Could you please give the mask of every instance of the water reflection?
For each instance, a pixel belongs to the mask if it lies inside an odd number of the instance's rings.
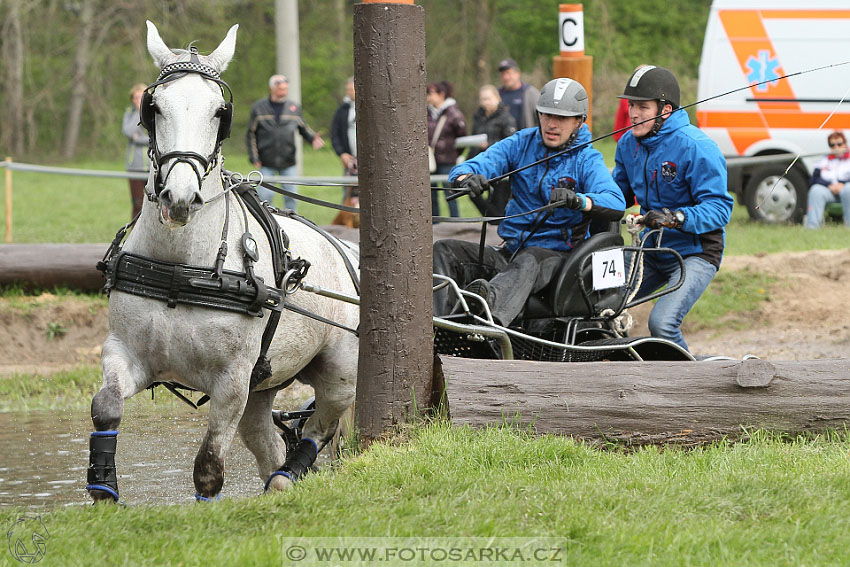
[[[0,413],[0,506],[52,507],[90,504],[90,500],[84,489],[88,464],[88,441],[92,426],[87,410],[58,412],[48,411]],[[167,410],[146,407],[127,408],[120,429],[116,459],[120,496],[128,504],[170,504],[194,502],[194,487],[192,481],[193,462],[207,423],[206,414],[187,407]],[[227,458],[227,470],[222,498],[253,496],[263,493],[263,483],[257,474],[255,460],[237,436]]]

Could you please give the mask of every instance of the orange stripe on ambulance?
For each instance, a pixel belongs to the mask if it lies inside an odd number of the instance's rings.
[[[847,1],[833,0],[781,0],[741,2],[737,0],[714,0],[706,29],[699,72],[698,101],[751,84],[766,82],[698,105],[696,114],[699,127],[716,142],[728,160],[729,190],[746,206],[752,218],[768,222],[800,222],[805,212],[809,177],[816,159],[828,152],[827,139],[829,131],[850,129],[850,101],[839,102],[850,93],[850,64],[782,79],[778,78],[786,74],[846,61],[850,55],[850,12]],[[776,159],[743,160],[733,158],[790,154]],[[777,185],[778,180],[798,153],[803,156]]]

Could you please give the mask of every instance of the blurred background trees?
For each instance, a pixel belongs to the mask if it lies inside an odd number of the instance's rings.
[[[224,76],[235,92],[236,109],[233,138],[226,143],[241,151],[251,103],[267,94],[267,77],[275,72],[274,2],[261,0],[0,0],[0,154],[40,163],[96,154],[122,156],[125,143],[120,131],[121,114],[129,104],[129,89],[134,83],[155,81],[157,72],[147,52],[145,19],[155,21],[166,44],[184,48],[191,42],[204,54],[215,48],[233,23],[240,24],[235,58]],[[551,60],[557,53],[557,0],[416,0],[425,9],[428,79],[452,81],[460,107],[469,118],[477,107],[477,88],[485,83],[500,84],[496,65],[504,56],[517,59],[525,80],[539,87],[551,78]],[[683,103],[694,102],[700,53],[710,0],[588,0],[584,2],[586,53],[594,57],[594,135],[611,131],[616,99],[633,68],[642,62],[668,66],[680,79]],[[332,115],[342,97],[345,79],[352,74],[353,0],[319,0],[299,2],[302,103],[308,122],[327,136]]]

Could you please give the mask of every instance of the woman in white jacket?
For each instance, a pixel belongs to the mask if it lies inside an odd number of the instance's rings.
[[[811,178],[808,196],[807,213],[805,227],[813,229],[820,228],[823,224],[826,205],[833,202],[841,202],[842,206],[845,226],[850,227],[850,154],[845,136],[841,131],[834,131],[828,137],[828,142],[831,152],[817,163]]]

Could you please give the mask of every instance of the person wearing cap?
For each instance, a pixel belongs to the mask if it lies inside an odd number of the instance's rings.
[[[488,147],[485,151],[453,168],[449,174],[449,182],[474,197],[490,188],[489,180],[544,159],[543,163],[511,174],[512,196],[506,207],[507,218],[500,223],[498,233],[504,240],[503,246],[483,248],[483,265],[479,264],[480,247],[476,243],[457,240],[440,240],[434,244],[434,273],[449,276],[466,289],[478,294],[487,302],[496,321],[508,325],[519,315],[529,296],[542,290],[549,282],[555,269],[568,254],[588,237],[592,219],[620,220],[625,208],[625,201],[606,167],[601,154],[590,145],[591,133],[585,124],[588,108],[588,94],[581,84],[569,78],[559,78],[545,84],[536,106],[541,126],[522,130]],[[448,315],[454,306],[447,290],[439,290],[434,295],[435,315]],[[551,204],[554,208],[536,213],[529,212]]]
[[[628,100],[632,127],[617,143],[613,176],[629,203],[636,201],[641,206],[638,221],[649,230],[664,227],[663,235],[655,234],[646,245],[659,245],[674,249],[683,257],[685,268],[684,282],[679,289],[658,299],[648,320],[651,336],[670,340],[687,349],[680,327],[684,318],[711,282],[720,266],[725,245],[725,227],[731,217],[733,199],[727,191],[727,173],[725,160],[716,143],[690,123],[687,113],[680,107],[680,90],[676,77],[666,68],[648,65],[637,69],[630,77],[620,98]],[[645,296],[665,286],[673,286],[680,278],[680,266],[672,254],[646,254],[643,258],[643,278],[636,297]]]
[[[297,131],[316,151],[324,146],[324,140],[306,124],[299,104],[287,98],[288,92],[288,79],[282,75],[272,75],[269,80],[269,96],[254,103],[251,110],[246,139],[249,161],[265,176],[277,176],[292,177],[297,175],[295,136]],[[258,185],[257,190],[261,199],[272,203],[275,192]],[[285,208],[295,211],[298,203],[293,197],[284,196]],[[288,184],[284,186],[289,192],[298,193],[297,186]]]
[[[503,86],[499,90],[500,97],[514,118],[519,129],[537,126],[535,109],[540,92],[532,85],[522,82],[519,68],[515,60],[507,58],[499,62],[498,69],[500,73]]]

